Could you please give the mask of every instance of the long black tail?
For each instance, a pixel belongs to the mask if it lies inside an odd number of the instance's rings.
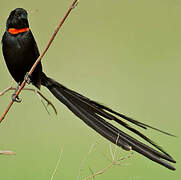
[[[69,89],[43,74],[42,85],[48,88],[53,95],[60,101],[64,104],[77,116],[85,122],[85,123],[111,142],[121,147],[125,150],[129,151],[131,149],[160,164],[172,170],[176,170],[173,166],[166,161],[169,161],[175,163],[177,162],[165,151],[158,145],[153,141],[147,137],[137,130],[115,116],[118,116],[139,126],[145,129],[148,127],[159,131],[166,134],[173,136],[173,135],[165,132],[158,129],[132,119],[109,108],[96,102],[91,100],[86,97],[79,94]],[[158,151],[146,145],[125,133],[106,121],[107,120],[113,120],[136,134],[154,146]]]

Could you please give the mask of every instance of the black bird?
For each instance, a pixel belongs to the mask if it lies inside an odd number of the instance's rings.
[[[168,161],[175,163],[177,162],[165,151],[158,145],[153,141],[123,121],[123,119],[128,121],[136,125],[145,129],[151,128],[166,134],[171,135],[158,129],[137,121],[131,118],[119,113],[76,92],[69,89],[52,79],[46,76],[42,71],[42,66],[40,62],[30,77],[31,83],[38,88],[42,85],[48,88],[51,93],[61,102],[67,106],[72,112],[82,120],[89,126],[96,131],[101,135],[113,143],[119,146],[128,151],[133,150],[139,153],[153,161],[162,165],[172,170],[176,169]],[[39,56],[38,48],[32,33],[29,27],[26,10],[21,8],[17,8],[12,11],[7,19],[6,30],[2,38],[2,48],[5,61],[9,71],[14,80],[19,84],[23,81],[25,76]],[[157,150],[139,141],[127,134],[120,130],[116,127],[109,123],[112,120],[123,126],[136,134],[154,146]]]

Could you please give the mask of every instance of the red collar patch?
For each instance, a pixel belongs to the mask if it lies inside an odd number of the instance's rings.
[[[9,28],[8,31],[9,33],[14,35],[15,34],[19,34],[20,33],[29,31],[29,28],[15,29],[17,28]]]

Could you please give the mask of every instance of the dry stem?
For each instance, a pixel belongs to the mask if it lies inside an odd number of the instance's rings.
[[[133,152],[131,152],[131,154],[126,157],[121,157],[116,160],[115,159],[116,154],[117,150],[118,145],[117,147],[117,145],[119,138],[120,135],[118,133],[118,136],[117,136],[115,144],[116,144],[114,151],[114,154],[113,152],[111,144],[110,144],[109,148],[110,146],[110,153],[112,157],[112,160],[110,164],[104,168],[99,171],[98,171],[95,173],[93,173],[92,169],[89,168],[92,174],[93,175],[91,175],[87,177],[83,179],[86,180],[94,178],[98,175],[105,173],[106,171],[110,169],[115,165],[121,165],[121,161],[125,160],[129,158],[133,155]]]
[[[6,150],[7,151],[0,150],[0,155],[15,155],[16,153],[12,151]]]
[[[50,180],[53,180],[54,177],[60,163],[61,158],[62,156],[63,150],[61,149],[58,161],[57,162],[55,168],[53,172]]]
[[[121,161],[125,160],[131,157],[132,157],[133,153],[132,151],[131,154],[126,157],[122,157],[115,161],[112,161],[109,165],[104,168],[100,170],[95,173],[94,173],[91,175],[85,178],[84,179],[84,180],[88,180],[94,178],[98,175],[105,173],[106,171],[110,169],[115,165],[121,165]]]
[[[48,109],[47,108],[41,98],[42,98],[47,102],[47,106],[50,105],[53,109],[56,115],[57,115],[57,111],[55,107],[52,102],[45,97],[41,92],[36,90],[37,89],[27,88],[23,88],[23,90],[32,91],[37,95],[40,96],[40,100],[42,103],[47,112],[49,113]],[[4,95],[6,93],[11,90],[16,90],[16,88],[14,88],[11,84],[9,87],[5,89],[1,92],[0,91],[0,96]]]
[[[96,145],[97,144],[92,144],[88,152],[84,158],[81,162],[79,170],[78,178],[76,179],[80,179],[80,175],[84,165],[87,160],[88,157],[92,152]]]

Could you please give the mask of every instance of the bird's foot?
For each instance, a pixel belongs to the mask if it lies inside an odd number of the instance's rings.
[[[19,104],[22,100],[17,96],[19,95],[16,95],[16,93],[18,90],[21,83],[22,82],[19,82],[17,87],[16,87],[15,91],[12,95],[12,97],[11,97],[13,102],[18,102]]]
[[[24,79],[28,85],[29,84],[31,83],[31,75],[27,72],[24,78]]]
[[[19,98],[16,94],[15,92],[13,95],[12,93],[12,101],[20,103],[20,102],[23,100]]]

